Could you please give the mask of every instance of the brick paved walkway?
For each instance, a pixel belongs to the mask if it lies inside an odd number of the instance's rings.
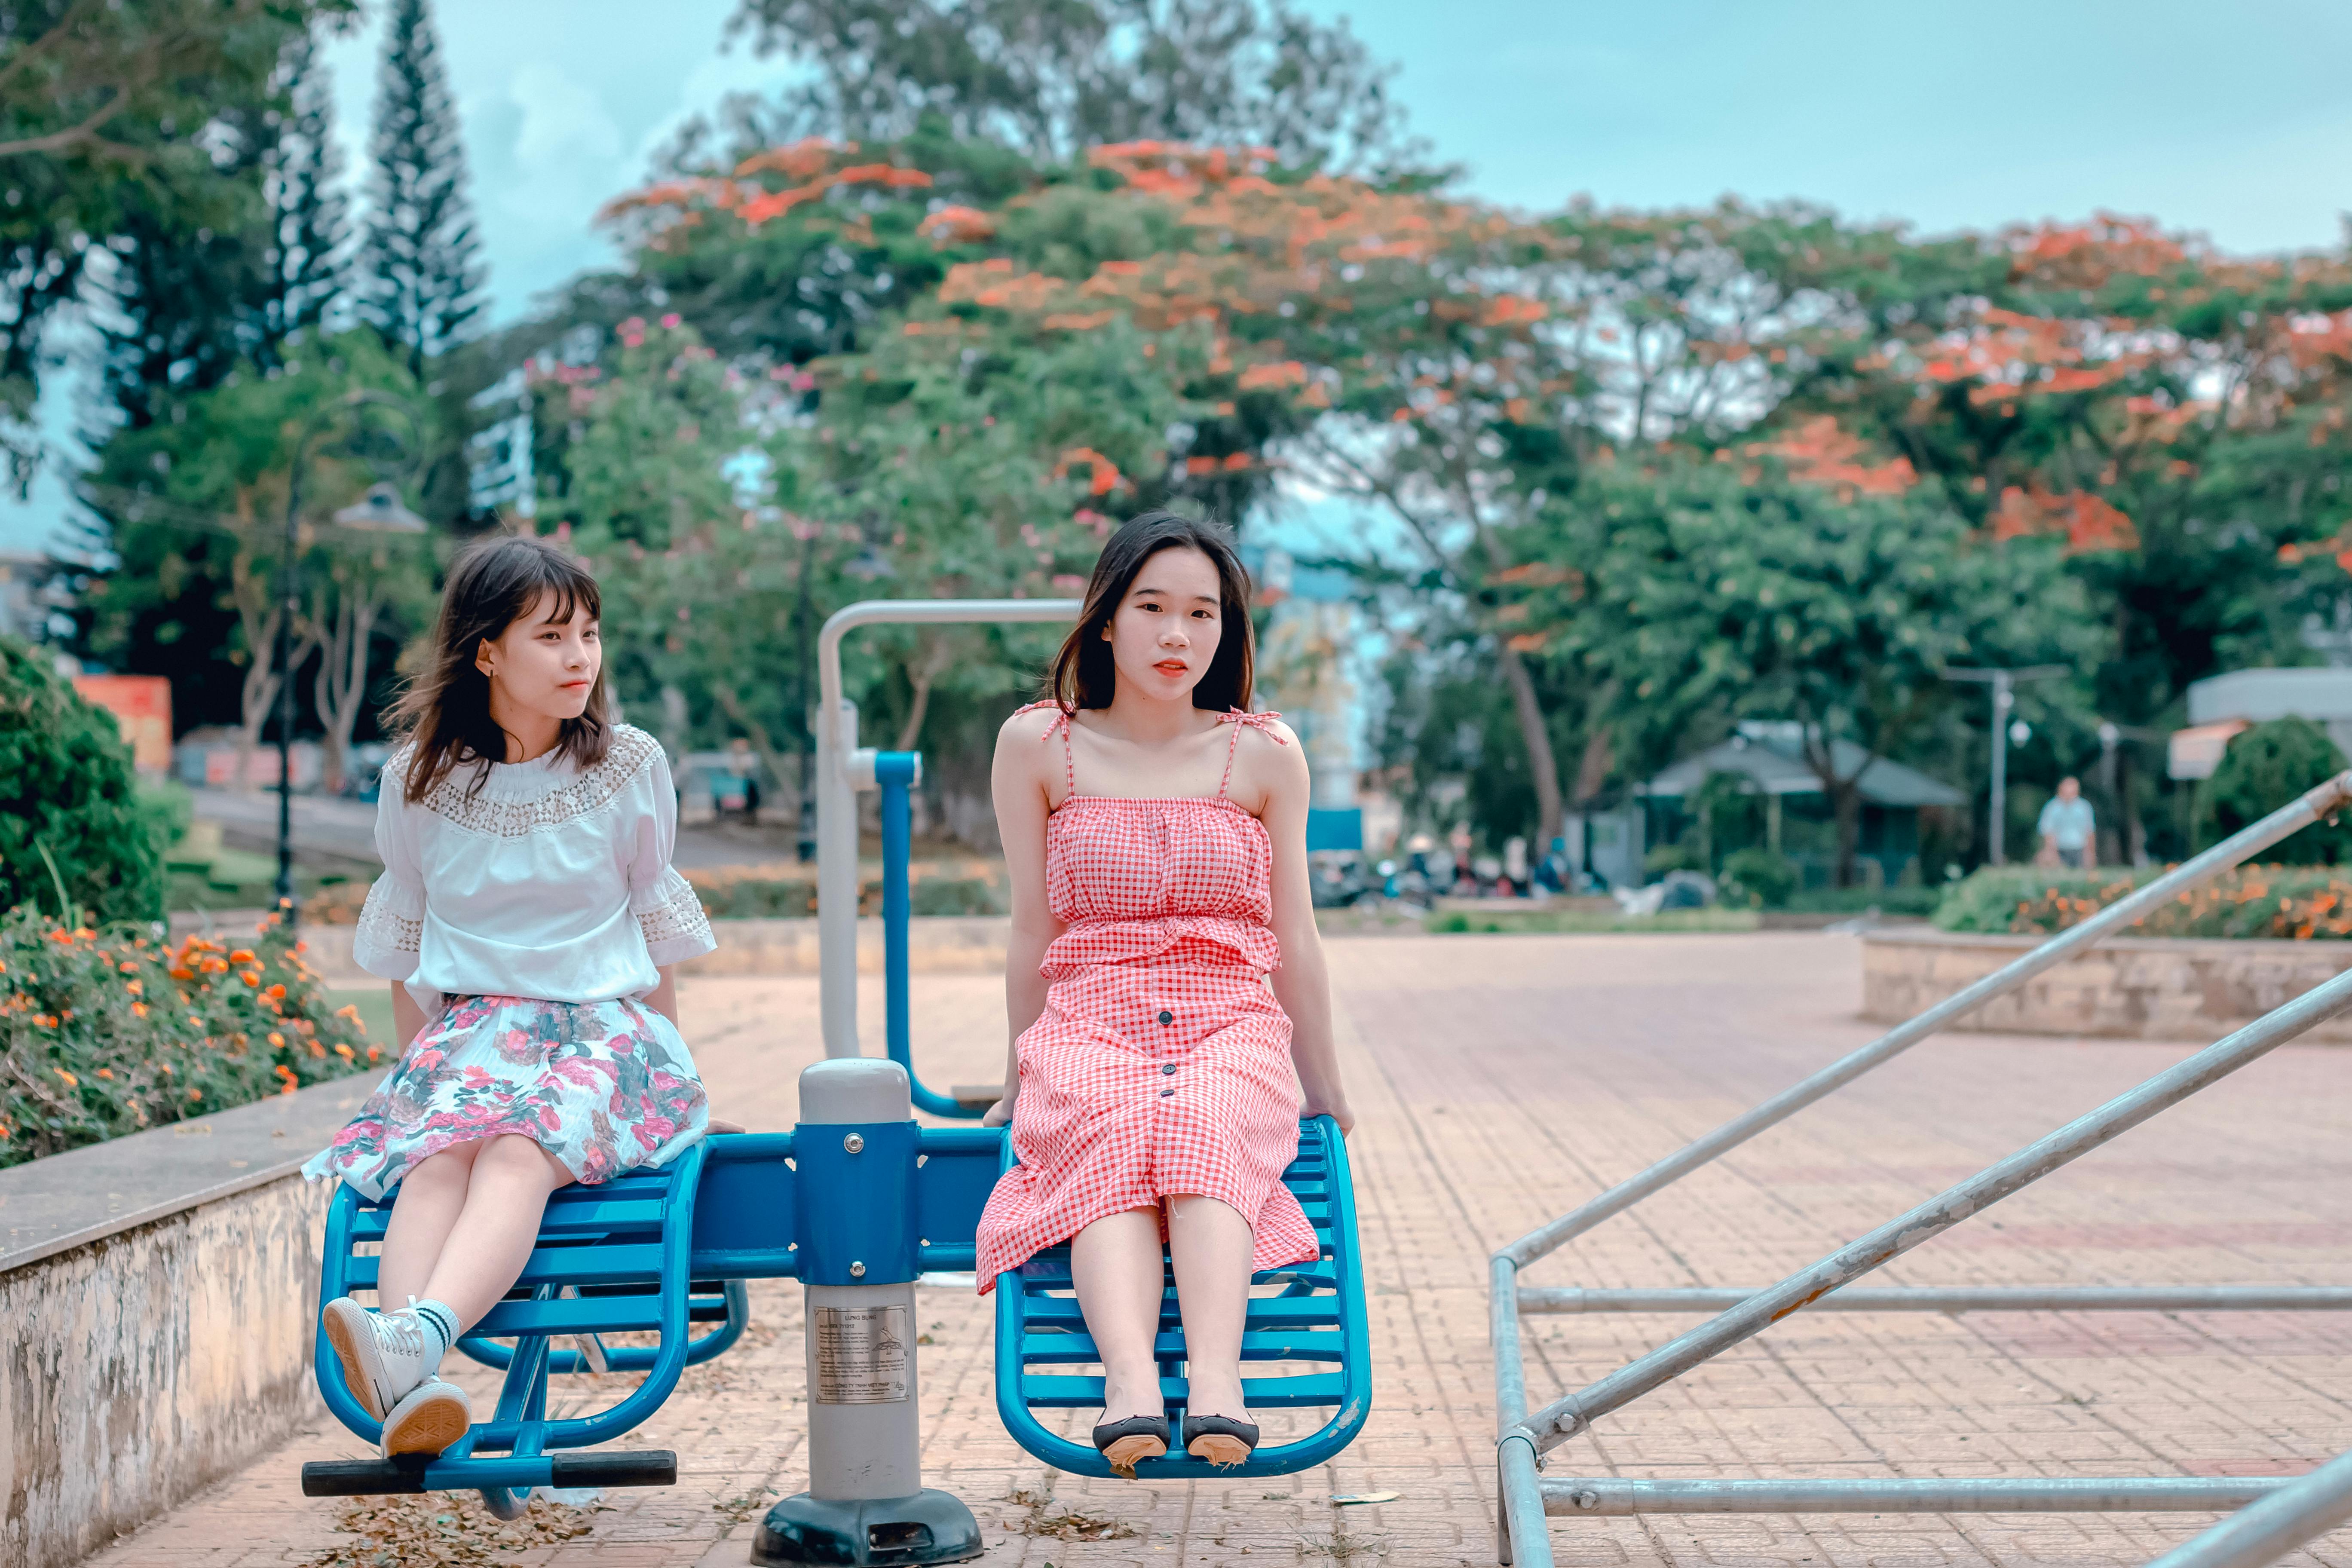
[[[1183,1486],[1097,1482],[1046,1471],[1009,1442],[993,1415],[986,1309],[958,1291],[923,1296],[926,1471],[973,1504],[997,1563],[1035,1568],[1237,1563],[1451,1565],[1492,1563],[1491,1384],[1482,1286],[1489,1250],[1861,1042],[1858,953],[1845,937],[1768,934],[1729,937],[1364,937],[1332,943],[1344,1055],[1361,1122],[1353,1141],[1380,1382],[1363,1438],[1325,1469],[1282,1479]],[[2260,1473],[2301,1469],[2352,1445],[2352,1328],[2332,1314],[1800,1315],[1560,1450],[1554,1473],[1863,1475]],[[2352,1252],[2352,1051],[2291,1047],[1887,1269],[1885,1283],[2344,1283]],[[1530,1284],[1765,1284],[2185,1054],[2183,1047],[1959,1037],[1936,1040],[1530,1271]],[[726,1358],[689,1373],[677,1400],[628,1444],[680,1451],[678,1487],[611,1494],[580,1537],[467,1554],[414,1501],[360,1516],[298,1495],[299,1463],[361,1450],[325,1418],[286,1447],[94,1561],[110,1564],[512,1563],[671,1565],[743,1563],[756,1509],[804,1483],[797,1289],[755,1286],[755,1334]],[[2201,1516],[1887,1516],[1557,1521],[1559,1561],[1581,1564],[2138,1563],[2205,1524]],[[816,1054],[814,982],[707,979],[688,985],[689,1030],[722,1113],[763,1130],[793,1121],[794,1074]],[[1001,990],[985,978],[918,977],[918,1056],[934,1082],[981,1081],[1001,1058]],[[1531,1319],[1528,1374],[1537,1398],[1601,1373],[1691,1323],[1686,1317]],[[387,1551],[341,1527],[373,1518],[394,1529]],[[2296,1562],[2352,1563],[2352,1531]],[[1332,1494],[1397,1491],[1393,1504],[1334,1508]]]

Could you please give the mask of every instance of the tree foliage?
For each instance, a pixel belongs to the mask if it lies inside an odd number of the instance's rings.
[[[59,900],[102,921],[160,919],[163,912],[161,826],[156,807],[141,798],[129,751],[111,715],[82,700],[41,654],[13,638],[0,637],[0,910],[33,903],[59,918],[73,918]]]
[[[411,375],[422,381],[425,364],[467,334],[481,307],[482,266],[466,184],[466,163],[455,106],[446,84],[428,0],[395,0],[387,16],[385,48],[372,140],[367,218],[362,247],[362,315],[405,353]]]

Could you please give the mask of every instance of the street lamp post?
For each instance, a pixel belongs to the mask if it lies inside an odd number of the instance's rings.
[[[290,930],[299,914],[295,890],[291,834],[291,740],[295,716],[292,628],[299,611],[298,554],[302,486],[314,448],[338,416],[370,406],[388,408],[404,417],[415,435],[417,416],[406,402],[391,395],[362,390],[334,400],[313,414],[297,441],[289,478],[289,499],[285,515],[279,617],[274,656],[280,673],[278,698],[278,795],[277,910]],[[402,505],[396,488],[388,481],[374,484],[359,502],[331,514],[335,526],[360,531],[414,533],[425,531],[426,522]]]
[[[2044,679],[2070,672],[2068,666],[2044,665],[2014,668],[1948,668],[1943,672],[1948,679],[1989,684],[1991,694],[1991,742],[1988,836],[1989,863],[1996,867],[2005,864],[2006,755],[2014,701],[2014,686],[2017,681]]]

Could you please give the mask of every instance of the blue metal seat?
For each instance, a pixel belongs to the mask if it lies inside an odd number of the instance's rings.
[[[1244,1397],[1252,1409],[1329,1408],[1333,1414],[1317,1431],[1295,1441],[1261,1447],[1244,1466],[1223,1471],[1179,1451],[1135,1466],[1139,1479],[1289,1474],[1326,1461],[1352,1440],[1370,1413],[1370,1367],[1352,1187],[1343,1138],[1328,1117],[1301,1123],[1299,1152],[1283,1178],[1301,1204],[1322,1245],[1318,1261],[1257,1274],[1244,1324],[1242,1355],[1245,1363],[1316,1362],[1334,1370],[1244,1380]],[[1034,1370],[1095,1363],[1099,1358],[1078,1310],[1066,1244],[1047,1250],[997,1280],[997,1389],[999,1412],[1010,1433],[1032,1456],[1067,1471],[1104,1478],[1113,1473],[1097,1450],[1046,1429],[1037,1411],[1099,1407],[1104,1385],[1100,1375]],[[1171,1273],[1166,1280],[1156,1350],[1171,1420],[1181,1415],[1186,1394],[1183,1334]]]
[[[468,1355],[506,1371],[496,1410],[436,1458],[316,1462],[303,1466],[303,1490],[311,1497],[478,1489],[499,1517],[517,1517],[530,1489],[673,1484],[677,1459],[667,1451],[570,1453],[618,1437],[645,1421],[668,1397],[686,1364],[720,1353],[739,1338],[749,1313],[742,1284],[692,1268],[697,1193],[713,1146],[729,1140],[709,1140],[688,1149],[666,1167],[632,1172],[602,1185],[563,1187],[550,1197],[537,1244],[515,1287],[460,1342]],[[369,1202],[345,1185],[331,1206],[324,1246],[321,1300],[374,1290],[379,1259],[354,1249],[383,1239],[392,1201]],[[656,1334],[656,1344],[614,1346],[605,1355],[612,1369],[648,1374],[609,1409],[583,1417],[548,1418],[548,1375],[587,1370],[580,1351],[551,1348],[561,1339],[630,1332]],[[344,1386],[337,1359],[321,1331],[314,1350],[319,1386],[331,1410],[355,1435],[374,1443],[382,1431]],[[719,1325],[692,1338],[696,1321]]]

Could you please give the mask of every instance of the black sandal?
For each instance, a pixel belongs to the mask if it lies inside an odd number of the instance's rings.
[[[1224,1469],[1242,1465],[1251,1457],[1260,1439],[1260,1429],[1256,1425],[1223,1416],[1193,1416],[1187,1414],[1181,1425],[1186,1454]]]
[[[1095,1447],[1105,1456],[1114,1472],[1127,1479],[1135,1479],[1134,1465],[1141,1460],[1165,1457],[1170,1447],[1171,1426],[1165,1415],[1133,1417],[1093,1426],[1092,1438]]]

